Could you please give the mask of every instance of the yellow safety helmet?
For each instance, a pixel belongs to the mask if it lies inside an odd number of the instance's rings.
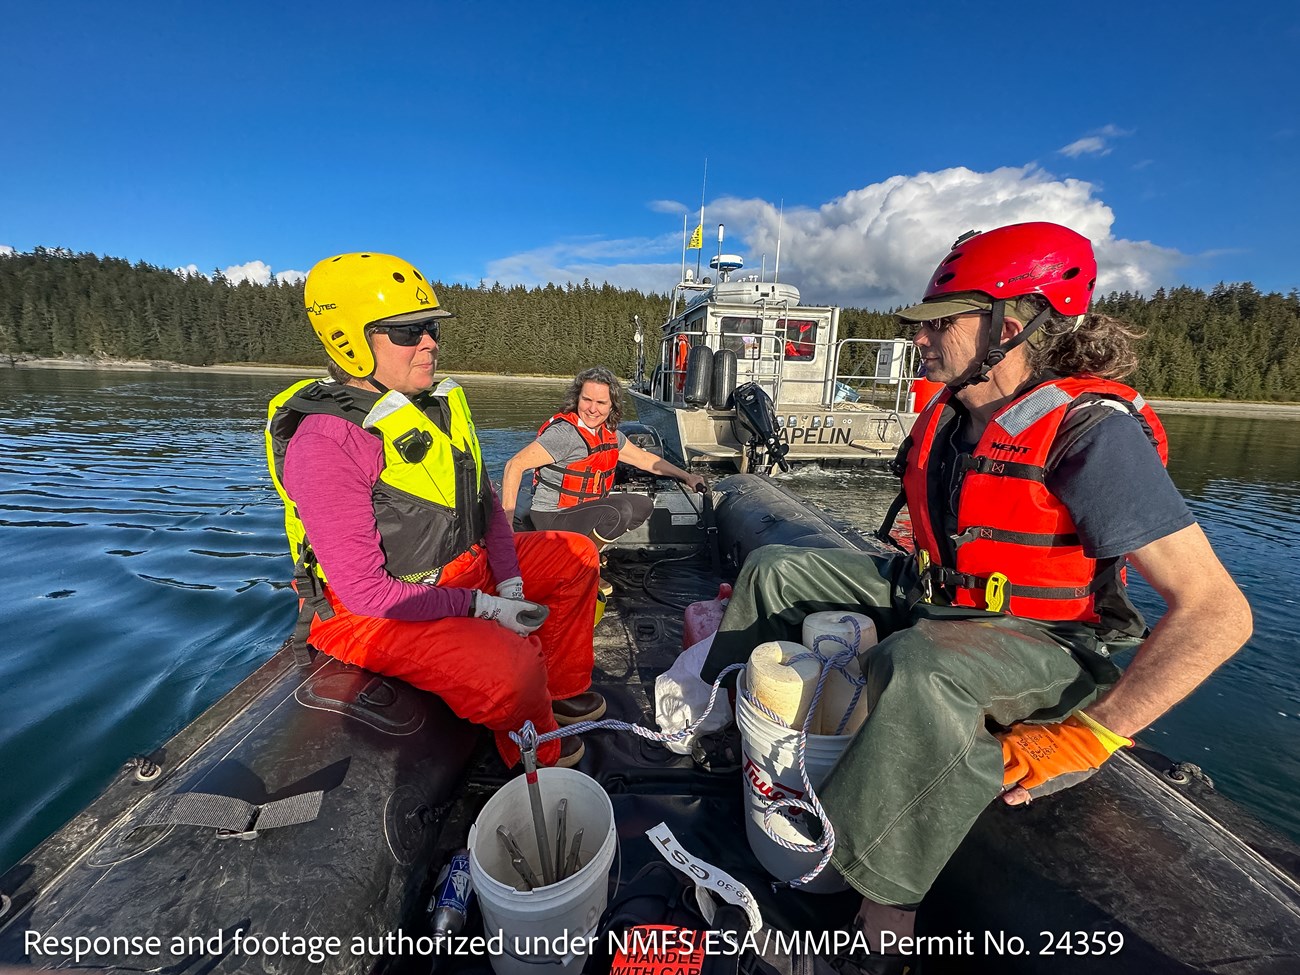
[[[375,361],[365,330],[366,326],[379,321],[417,321],[450,316],[440,305],[432,286],[419,270],[406,261],[391,255],[375,253],[348,253],[325,259],[316,264],[308,274],[304,288],[306,310],[314,331],[333,361],[351,376],[366,378],[374,373]]]

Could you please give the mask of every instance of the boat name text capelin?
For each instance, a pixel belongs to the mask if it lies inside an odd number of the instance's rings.
[[[795,426],[787,429],[789,443],[842,444],[848,445],[852,442],[851,430],[847,428],[816,428]]]

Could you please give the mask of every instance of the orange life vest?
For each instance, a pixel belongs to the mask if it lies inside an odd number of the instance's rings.
[[[690,339],[684,334],[680,334],[675,341],[674,366],[674,385],[676,390],[679,394],[684,391],[690,345]]]
[[[908,397],[908,412],[920,413],[936,395],[944,389],[944,384],[930,380],[925,375],[923,367],[919,373],[910,383]]]
[[[1057,459],[1052,452],[1063,423],[1074,411],[1092,406],[1079,420],[1088,426],[1105,417],[1107,405],[1138,417],[1163,462],[1168,458],[1165,432],[1156,414],[1134,389],[1114,381],[1088,376],[1050,379],[1022,395],[994,414],[972,454],[958,454],[957,535],[942,535],[948,487],[931,474],[937,437],[956,417],[948,405],[953,393],[945,389],[915,420],[902,485],[911,519],[922,592],[927,599],[1041,620],[1102,624],[1124,632],[1141,631],[1140,618],[1122,595],[1124,559],[1099,561],[1086,556],[1068,509],[1044,486],[1047,474]],[[1086,429],[1070,424],[1072,434]]]
[[[784,349],[784,358],[800,360],[814,358],[815,346],[811,338],[814,333],[814,323],[809,321],[788,321],[782,320],[781,324],[785,326],[786,334]]]
[[[557,491],[558,497],[556,504],[559,509],[569,508],[585,502],[602,498],[608,494],[618,461],[618,435],[604,424],[594,433],[582,424],[576,413],[555,414],[539,428],[538,437],[555,422],[567,422],[576,430],[587,448],[587,455],[564,464],[549,464],[537,468],[534,473],[534,488],[539,482]]]

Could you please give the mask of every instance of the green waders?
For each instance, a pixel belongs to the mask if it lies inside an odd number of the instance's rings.
[[[835,827],[837,840],[832,862],[856,890],[881,904],[916,906],[984,808],[1002,792],[1001,745],[985,725],[988,719],[1003,727],[1020,720],[1054,721],[1085,705],[1120,674],[1090,628],[1075,623],[1051,624],[980,611],[920,604],[909,610],[899,580],[905,560],[844,550],[771,545],[754,551],[745,563],[701,676],[710,681],[728,664],[745,661],[756,644],[777,639],[800,642],[803,617],[812,612],[847,608],[873,617],[881,642],[862,656],[870,715],[817,793]]]

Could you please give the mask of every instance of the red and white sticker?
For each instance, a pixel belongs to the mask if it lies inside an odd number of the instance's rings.
[[[611,943],[617,945],[609,975],[700,975],[706,955],[705,944],[700,932],[672,925],[647,924],[635,926],[619,934],[611,934]]]

